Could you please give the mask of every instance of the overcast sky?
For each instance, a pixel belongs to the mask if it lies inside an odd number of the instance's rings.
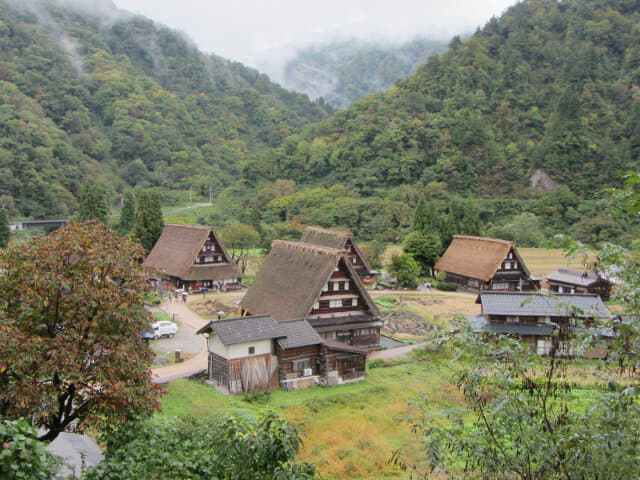
[[[494,15],[499,16],[514,0],[290,0],[112,0],[119,8],[142,14],[168,26],[186,32],[196,43],[201,50],[236,60],[255,67],[267,61],[274,53],[291,51],[296,47],[353,37],[368,40],[373,39],[403,41],[419,36],[446,40],[456,34],[475,31]]]

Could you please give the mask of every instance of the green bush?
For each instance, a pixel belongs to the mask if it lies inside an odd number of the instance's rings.
[[[438,281],[434,282],[434,287],[439,290],[444,291],[456,291],[458,287],[458,285],[457,284]]]

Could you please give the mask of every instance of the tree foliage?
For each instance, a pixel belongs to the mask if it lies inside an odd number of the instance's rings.
[[[86,475],[86,480],[122,480],[132,478],[143,480],[166,480],[178,478],[188,478],[194,480],[226,479],[231,480],[255,479],[260,480],[301,480],[314,478],[315,473],[312,465],[305,463],[295,463],[295,457],[301,445],[301,430],[270,411],[255,417],[250,414],[226,416],[216,420],[201,420],[189,417],[170,420],[155,419],[130,424],[105,438],[108,445],[105,461],[89,470]]]
[[[99,430],[105,424],[116,423],[137,414],[147,413],[157,408],[158,387],[151,384],[149,369],[154,354],[140,337],[140,332],[149,326],[150,318],[143,306],[142,292],[145,286],[145,274],[138,263],[145,253],[138,245],[127,239],[122,239],[97,221],[80,224],[73,222],[44,238],[34,236],[27,244],[11,246],[0,253],[0,289],[3,293],[0,305],[0,415],[6,418],[27,418],[31,423],[45,429],[40,438],[49,441],[65,430],[80,431],[89,425]]]
[[[45,444],[38,440],[36,429],[23,419],[16,420],[4,420],[0,422],[0,478],[16,480],[51,480],[57,475],[61,461],[45,449]]]
[[[119,233],[124,234],[131,232],[135,226],[136,218],[136,202],[132,191],[128,190],[124,196],[123,203],[117,228]]]
[[[0,208],[0,248],[3,248],[7,246],[9,241],[10,235],[10,230],[8,218],[6,210],[4,208]]]
[[[245,274],[248,250],[259,246],[262,238],[255,228],[249,225],[236,223],[223,228],[220,232],[221,239],[226,248],[231,252],[232,257],[240,266],[242,273]]]
[[[151,250],[160,236],[164,228],[164,223],[158,193],[151,191],[144,191],[139,194],[135,223],[133,230],[133,236],[140,242],[147,252]]]
[[[80,194],[78,216],[78,221],[83,222],[89,220],[97,220],[106,225],[107,216],[109,212],[108,208],[108,204],[104,190],[101,185],[89,184],[85,184]]]
[[[404,254],[392,256],[389,268],[390,273],[396,277],[399,287],[411,289],[415,289],[418,284],[418,276],[420,273],[420,267],[411,255],[406,253],[402,253]]]
[[[432,233],[426,234],[417,231],[413,231],[406,236],[403,242],[403,251],[411,255],[420,266],[420,273],[423,275],[432,275],[434,266],[442,252],[442,245],[437,234]]]

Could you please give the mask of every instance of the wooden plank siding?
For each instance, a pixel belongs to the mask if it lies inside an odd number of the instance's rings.
[[[258,355],[236,359],[229,360],[209,351],[209,380],[226,389],[232,394],[237,394],[257,390],[274,390],[278,388],[277,359],[270,354]]]

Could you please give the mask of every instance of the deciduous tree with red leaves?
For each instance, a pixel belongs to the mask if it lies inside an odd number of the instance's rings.
[[[101,428],[140,415],[144,415],[158,408],[157,396],[162,390],[152,383],[149,369],[154,355],[139,334],[150,324],[150,318],[143,306],[142,294],[145,286],[145,275],[139,261],[144,255],[144,248],[128,239],[122,238],[96,221],[82,223],[72,223],[46,237],[35,237],[26,243],[11,246],[0,254],[0,417],[9,418],[23,417],[42,429],[41,440],[52,441],[61,431],[81,431],[87,426]]]

